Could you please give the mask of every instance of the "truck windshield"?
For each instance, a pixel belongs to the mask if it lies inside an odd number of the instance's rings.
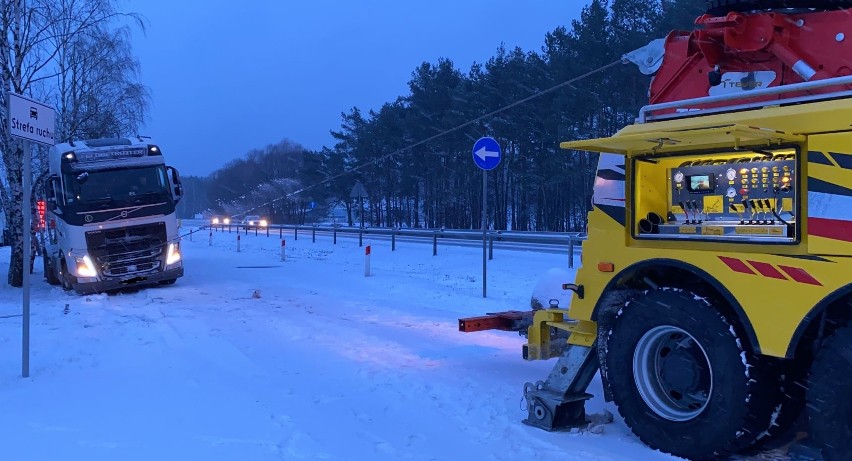
[[[157,203],[169,198],[169,190],[165,167],[161,165],[126,169],[88,171],[80,173],[64,173],[65,198],[68,205],[119,205]]]

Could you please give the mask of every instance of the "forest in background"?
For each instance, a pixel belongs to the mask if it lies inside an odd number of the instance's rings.
[[[340,205],[346,208],[348,224],[355,224],[362,205],[365,224],[376,227],[480,228],[481,218],[482,173],[472,162],[471,145],[482,136],[495,137],[503,151],[501,164],[489,173],[488,222],[491,229],[550,231],[577,231],[585,229],[597,156],[559,150],[560,141],[606,136],[633,121],[640,107],[646,103],[650,77],[641,74],[635,66],[619,64],[553,91],[544,91],[620,60],[623,55],[675,30],[691,30],[694,19],[705,11],[705,0],[593,0],[571,24],[546,33],[539,52],[499,46],[494,56],[484,63],[474,63],[465,73],[448,59],[422,63],[410,74],[409,93],[372,111],[354,107],[341,115],[341,126],[331,132],[337,143],[318,152],[307,150],[291,139],[250,152],[206,177],[185,177],[187,195],[180,204],[181,216],[191,217],[198,213],[235,216],[260,213],[276,223],[301,224],[325,221],[330,207]],[[350,196],[357,181],[364,185],[366,196],[361,200]],[[531,97],[529,101],[487,117],[490,113]]]

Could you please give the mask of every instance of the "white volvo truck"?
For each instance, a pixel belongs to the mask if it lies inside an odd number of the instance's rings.
[[[176,205],[183,194],[178,172],[165,164],[161,149],[147,138],[117,138],[74,141],[53,146],[49,155],[49,169],[41,178],[46,209],[45,224],[41,240],[45,277],[48,282],[82,294],[113,291],[128,287],[173,283],[184,274],[180,249]]]

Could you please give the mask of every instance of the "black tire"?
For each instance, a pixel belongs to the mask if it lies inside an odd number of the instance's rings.
[[[606,338],[604,364],[613,398],[622,416],[635,435],[652,448],[683,457],[701,460],[726,456],[751,446],[770,424],[773,406],[777,399],[778,390],[776,379],[767,375],[766,366],[742,348],[742,344],[730,322],[712,306],[708,300],[688,291],[664,287],[639,296],[624,306],[614,320]]]
[[[48,255],[46,251],[42,251],[43,261],[43,270],[45,278],[48,284],[53,285],[60,285],[61,283],[51,262],[51,259]]]
[[[852,381],[848,378],[852,370],[852,326],[847,326],[837,331],[827,340],[811,367],[807,397],[808,402],[807,407],[811,436],[821,447],[823,456],[826,461],[847,461],[852,460],[852,390]]]
[[[764,10],[790,8],[814,8],[820,10],[847,8],[852,7],[852,0],[707,0],[707,12],[714,15],[723,16],[732,11],[741,12],[757,10]]]
[[[802,366],[800,362],[762,357],[762,361],[766,366],[764,375],[768,381],[774,379],[778,390],[773,405],[774,410],[768,426],[758,437],[755,444],[744,453],[751,455],[758,456],[764,451],[777,449],[788,446],[792,442],[798,439],[800,433],[807,432],[807,419],[804,414],[806,401],[805,392],[807,385],[807,366]]]
[[[64,261],[61,264],[61,268],[60,281],[62,286],[65,291],[70,291],[74,290],[73,283],[72,284],[71,276]]]

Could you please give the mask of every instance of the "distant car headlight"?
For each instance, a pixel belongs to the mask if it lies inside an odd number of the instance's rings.
[[[213,218],[212,220],[212,224],[219,224],[219,218]]]
[[[224,218],[223,223],[226,224],[230,224],[230,218],[226,218],[228,217]]]
[[[181,256],[179,246],[179,244],[175,243],[170,243],[168,246],[166,261],[166,265],[173,265],[181,260]]]
[[[265,220],[261,220],[259,225],[262,227],[266,227],[268,224],[269,223]]]
[[[249,221],[248,224],[250,225],[254,225],[254,221]]]
[[[91,259],[88,255],[81,256],[83,257],[77,256],[75,257],[77,269],[78,276],[83,277],[97,277],[97,272],[93,263]]]

